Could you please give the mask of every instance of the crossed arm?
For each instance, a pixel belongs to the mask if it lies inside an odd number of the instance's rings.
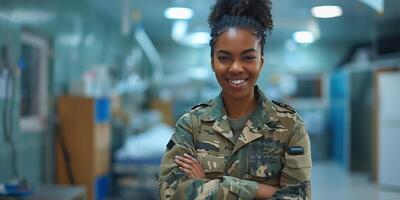
[[[160,199],[193,199],[197,198],[202,199],[253,199],[257,198],[284,199],[310,199],[310,186],[308,182],[310,178],[311,156],[309,152],[309,140],[307,135],[303,126],[299,126],[295,130],[297,133],[292,137],[292,141],[288,145],[305,145],[305,154],[300,156],[295,156],[285,155],[285,163],[280,180],[280,188],[275,188],[271,186],[260,184],[255,181],[241,179],[230,176],[223,176],[216,179],[207,179],[199,161],[189,155],[196,155],[192,134],[190,116],[185,116],[178,121],[175,132],[171,139],[173,145],[169,146],[163,158],[160,173]]]
[[[180,169],[189,177],[193,179],[205,179],[207,178],[202,167],[200,162],[196,159],[189,155],[185,153],[184,152],[183,156],[175,156],[175,163],[178,164],[179,168]],[[256,199],[263,198],[261,199],[269,198],[273,197],[274,193],[278,190],[278,188],[271,186],[263,184],[258,183],[256,194]]]

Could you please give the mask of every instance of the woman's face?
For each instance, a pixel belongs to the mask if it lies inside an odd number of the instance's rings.
[[[235,99],[250,97],[254,94],[254,88],[263,64],[263,57],[261,54],[261,46],[258,38],[251,32],[245,29],[239,28],[230,28],[218,37],[214,45],[214,51],[212,60],[212,64],[214,68],[216,77],[222,88],[223,96]]]

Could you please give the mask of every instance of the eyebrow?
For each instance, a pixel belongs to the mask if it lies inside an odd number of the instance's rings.
[[[253,48],[250,48],[245,50],[240,54],[242,55],[247,53],[250,52],[257,51]],[[231,55],[232,54],[228,51],[224,50],[220,50],[216,53],[223,53]]]

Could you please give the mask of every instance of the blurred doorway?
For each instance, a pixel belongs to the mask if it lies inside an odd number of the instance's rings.
[[[21,32],[21,44],[19,64],[20,70],[20,120],[20,129],[22,133],[31,134],[41,134],[43,151],[43,159],[44,165],[43,172],[44,182],[48,183],[52,182],[53,176],[53,155],[52,138],[50,132],[49,120],[48,118],[51,106],[49,99],[49,74],[50,52],[50,43],[48,39],[40,35],[25,31]]]

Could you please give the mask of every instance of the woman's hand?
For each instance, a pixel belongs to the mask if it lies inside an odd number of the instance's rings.
[[[256,194],[256,199],[261,199],[272,198],[275,193],[275,192],[279,190],[279,188],[268,185],[262,184],[259,183],[258,186]]]
[[[201,164],[198,160],[187,154],[184,154],[184,156],[175,156],[175,163],[177,163],[179,167],[185,174],[191,178],[202,179],[206,179],[206,176],[204,171],[202,168]]]

